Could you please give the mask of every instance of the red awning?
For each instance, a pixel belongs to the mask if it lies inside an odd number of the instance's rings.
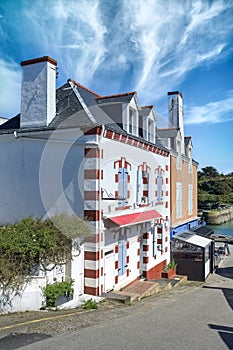
[[[149,211],[145,211],[131,214],[127,214],[119,216],[111,217],[105,220],[105,227],[118,227],[127,226],[152,220],[161,218],[161,215],[155,210],[151,210]]]

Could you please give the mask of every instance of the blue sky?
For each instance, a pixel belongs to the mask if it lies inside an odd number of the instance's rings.
[[[179,90],[183,94],[185,130],[186,136],[192,136],[194,149],[193,156],[200,164],[199,169],[209,165],[213,166],[221,173],[228,173],[233,171],[233,8],[233,0],[189,0],[24,0],[0,0],[0,116],[11,117],[20,111],[21,60],[48,55],[58,60],[59,70],[58,86],[62,85],[69,77],[103,95],[136,90],[141,105],[153,104],[160,120],[167,119],[167,92]]]

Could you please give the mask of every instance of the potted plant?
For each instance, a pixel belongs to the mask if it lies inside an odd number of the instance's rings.
[[[173,258],[164,269],[164,271],[162,271],[162,278],[166,278],[170,279],[175,277],[176,273],[176,264]]]

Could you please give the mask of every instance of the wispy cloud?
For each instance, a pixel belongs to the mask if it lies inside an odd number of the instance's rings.
[[[0,91],[1,103],[0,116],[5,117],[11,117],[17,114],[20,110],[20,105],[21,83],[21,71],[19,66],[13,62],[7,62],[1,59],[0,60]]]
[[[126,0],[125,4],[131,23],[130,27],[133,40],[136,44],[137,54],[140,58],[141,67],[135,77],[135,85],[141,96],[146,100],[150,100],[155,93],[158,99],[164,94],[164,92],[177,86],[177,81],[181,82],[192,69],[211,63],[219,59],[224,48],[231,39],[231,32],[233,27],[230,14],[226,12],[233,5],[226,1],[217,0],[211,3],[199,0],[195,1],[170,1],[162,2],[158,0],[153,1],[133,0]]]
[[[198,67],[211,64],[223,57],[231,39],[233,26],[231,12],[233,8],[232,1],[224,0],[207,1],[199,0],[120,0],[115,2],[106,0],[47,0],[35,1],[23,0],[17,9],[7,8],[7,1],[4,10],[4,20],[0,21],[0,38],[3,48],[7,46],[9,42],[16,46],[14,57],[18,64],[21,59],[26,59],[41,55],[49,55],[58,60],[60,77],[62,83],[70,77],[91,88],[105,89],[104,93],[112,93],[124,90],[137,90],[142,103],[156,103],[170,90],[177,89],[190,71]],[[18,69],[15,65],[10,71],[7,84],[13,86],[15,79],[13,72],[18,76]],[[11,24],[9,20],[14,15],[11,11],[15,11],[15,21]],[[13,80],[9,82],[10,76]],[[3,54],[2,48],[0,54]]]
[[[230,97],[225,97],[227,98],[217,101],[211,102],[205,105],[199,106],[195,106],[187,107],[185,114],[186,115],[185,122],[187,124],[209,124],[224,123],[233,120],[233,89],[229,94]]]
[[[37,37],[45,50],[58,59],[64,73],[68,76],[74,76],[84,83],[88,84],[96,71],[103,61],[106,54],[106,50],[104,42],[104,37],[107,31],[106,26],[101,22],[99,7],[99,1],[94,0],[88,1],[83,0],[73,1],[57,0],[59,1],[42,1],[34,2],[33,6],[28,6],[24,11],[28,24],[32,28],[33,35]]]

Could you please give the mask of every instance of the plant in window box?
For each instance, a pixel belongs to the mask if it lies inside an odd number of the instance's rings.
[[[176,273],[176,264],[173,258],[167,265],[167,267],[166,265],[163,272],[162,270],[162,278],[166,278],[170,279],[175,277]]]

